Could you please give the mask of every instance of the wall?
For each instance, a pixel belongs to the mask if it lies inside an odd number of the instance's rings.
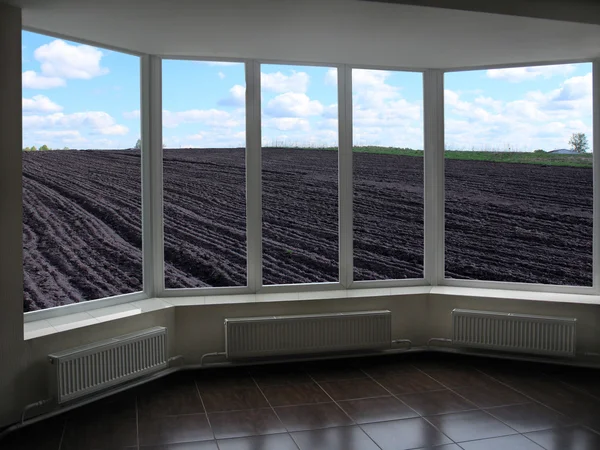
[[[180,306],[104,323],[26,341],[23,349],[23,364],[19,369],[3,365],[4,374],[20,381],[12,385],[27,393],[20,398],[14,398],[0,403],[0,410],[4,419],[0,426],[19,421],[21,409],[24,405],[46,398],[48,394],[48,364],[47,355],[52,352],[159,325],[168,327],[169,331],[170,355],[183,355],[187,364],[199,364],[202,354],[224,350],[223,319],[235,317],[355,311],[370,309],[389,309],[393,316],[393,339],[412,339],[414,346],[425,346],[430,337],[450,338],[451,334],[451,311],[455,308],[463,308],[572,317],[578,318],[577,346],[580,352],[600,353],[600,305],[587,305],[562,302],[547,302],[498,297],[494,298],[462,295],[414,293],[403,295],[376,297],[359,297],[338,299],[226,304],[220,305]],[[587,361],[598,364],[597,358],[592,358]]]
[[[365,0],[370,1],[426,6],[491,13],[557,20],[562,20],[585,23],[600,24],[600,4],[595,0],[512,0],[492,1],[470,0]]]
[[[35,29],[76,37],[148,54],[240,58],[273,59],[300,62],[338,63],[416,68],[447,68],[568,59],[592,58],[598,56],[600,47],[600,26],[453,10],[350,0],[220,0],[215,2],[179,0],[175,9],[170,2],[157,0],[10,0],[24,5],[24,24]]]
[[[22,288],[22,257],[21,240],[15,237],[21,236],[22,219],[21,196],[22,101],[21,96],[21,13],[20,9],[0,3],[0,191],[0,284],[2,288],[0,295],[0,425],[10,419],[10,406],[21,402],[20,394],[21,388],[19,381],[25,369],[20,358],[23,349]]]

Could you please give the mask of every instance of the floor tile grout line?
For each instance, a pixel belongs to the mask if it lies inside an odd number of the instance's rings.
[[[402,404],[408,408],[416,414],[417,414],[417,417],[423,417],[419,413],[395,395],[392,391],[387,388],[381,383],[367,372],[363,369],[361,369],[367,376],[370,379],[376,383],[389,393],[390,395]]]
[[[447,413],[450,414],[461,413],[475,411],[480,411],[503,424],[514,431],[518,434],[520,434],[518,430],[516,430],[512,427],[494,416],[478,406],[456,391],[419,368],[411,364],[411,366],[417,370],[443,386],[449,391],[476,407],[476,409],[456,412],[454,413]],[[426,418],[428,417],[423,417],[425,420],[445,435],[447,435],[440,430],[432,423]],[[448,436],[452,441],[458,445],[458,442]],[[476,372],[479,369],[473,368]]]
[[[362,426],[353,419],[339,404],[321,385],[320,383],[316,381],[314,377],[308,372],[307,372],[309,376],[313,381],[332,401],[350,420],[356,426],[373,442],[375,446],[381,450],[383,450],[371,436],[364,430]],[[361,368],[360,370],[364,373]]]
[[[135,399],[136,421],[136,440],[137,450],[140,450],[139,428],[139,418],[138,401],[138,397],[136,394]]]
[[[62,429],[61,436],[59,441],[58,450],[62,450],[61,449],[66,431],[67,424],[68,418],[65,418]]]
[[[220,448],[213,428],[210,421],[209,414],[206,408],[201,394],[195,377],[194,378],[194,384],[196,388],[196,391],[200,399],[206,419],[214,439],[215,443],[216,444],[218,449]]]
[[[254,376],[249,373],[250,378],[252,379],[255,385],[259,391],[263,396],[269,406],[279,421],[280,423],[286,431],[287,434],[292,440],[298,449],[299,450],[300,450],[300,447],[291,434],[291,433],[288,429],[288,428],[281,419],[279,415],[271,403],[258,383],[254,377]]]
[[[474,369],[476,370],[484,375],[506,387],[513,390],[531,400],[535,403],[547,408],[556,413],[570,419],[574,419],[576,423],[571,425],[582,425],[580,420],[574,418],[569,415],[565,414],[550,406],[532,397],[523,391],[518,389],[487,373],[486,373],[478,368]],[[600,435],[600,432],[595,432],[595,433]]]

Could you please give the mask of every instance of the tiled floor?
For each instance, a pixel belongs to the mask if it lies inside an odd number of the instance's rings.
[[[593,370],[433,353],[297,364],[182,372],[108,399],[72,411],[9,435],[0,445],[1,450],[24,449],[47,450],[226,450],[392,450],[415,449],[460,450],[600,450],[600,374]]]

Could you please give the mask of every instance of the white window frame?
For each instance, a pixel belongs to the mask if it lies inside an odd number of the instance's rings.
[[[600,295],[600,60],[567,60],[466,67],[445,70],[432,68],[415,69],[398,66],[376,66],[213,57],[189,57],[173,55],[149,55],[31,28],[23,30],[115,51],[140,57],[142,164],[143,291],[24,313],[25,322],[44,319],[157,297],[170,297],[303,292],[422,286],[441,286],[592,295]],[[501,68],[558,65],[571,63],[593,63],[593,194],[593,287],[450,279],[445,278],[444,237],[444,77],[446,73]],[[246,160],[247,286],[222,287],[166,289],[164,281],[164,260],[162,144],[162,60],[220,61],[244,63],[246,82]],[[339,282],[272,285],[262,285],[262,224],[261,97],[260,78],[262,64],[315,66],[338,69],[338,157]],[[384,70],[423,73],[424,154],[424,278],[359,281],[353,281],[353,200],[352,143],[353,136],[352,105],[352,69]]]

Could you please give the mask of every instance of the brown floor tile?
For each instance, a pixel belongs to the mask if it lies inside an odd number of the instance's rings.
[[[174,444],[158,446],[141,446],[139,450],[219,450],[217,446],[216,441],[201,441],[199,442],[193,442]]]
[[[218,441],[220,450],[298,450],[297,446],[289,434],[279,434],[277,435],[269,435],[235,439],[222,440]]]
[[[492,383],[486,386],[474,386],[454,388],[454,391],[476,405],[481,408],[487,408],[517,404],[530,402],[531,400],[523,395],[512,389],[499,383]]]
[[[446,389],[442,385],[421,371],[415,370],[406,370],[408,371],[397,372],[393,374],[388,374],[380,376],[374,376],[373,378],[391,392],[400,395]]]
[[[209,413],[208,418],[216,439],[225,439],[258,435],[282,433],[286,432],[286,430],[275,413],[271,408],[215,413]]]
[[[411,394],[399,396],[401,400],[418,413],[424,416],[429,415],[443,414],[477,409],[476,406],[454,393],[448,390],[427,392],[416,394]]]
[[[567,417],[536,403],[524,404],[488,409],[487,412],[521,433],[524,433],[548,429],[562,427],[574,423]]]
[[[51,418],[23,428],[17,431],[12,432],[0,441],[0,448],[3,450],[58,450],[64,430],[65,422],[65,418],[61,416]]]
[[[511,435],[513,436],[509,436],[459,443],[464,450],[543,450],[540,446],[523,436],[519,435]]]
[[[272,406],[283,406],[316,403],[327,402],[331,401],[330,397],[315,383],[306,383],[302,384],[287,385],[273,386],[266,386],[261,389]]]
[[[208,413],[213,412],[252,409],[264,408],[269,406],[267,401],[258,387],[254,386],[249,388],[226,388],[224,387],[210,391],[206,391],[201,394],[205,409]]]
[[[251,388],[255,386],[254,381],[247,370],[243,368],[230,368],[226,369],[211,369],[200,371],[194,375],[197,387],[201,394],[207,391],[211,391],[215,389],[229,388],[230,389]]]
[[[323,361],[316,361],[305,364],[305,370],[315,381],[320,382],[335,381],[362,378],[366,378],[368,376],[361,370],[362,364],[361,359],[337,359],[339,360]]]
[[[342,410],[334,403],[321,403],[306,405],[279,407],[275,408],[275,411],[289,432],[314,429],[352,425],[353,423],[346,413]]]
[[[346,401],[342,401],[337,404],[356,422],[360,424],[374,422],[403,419],[409,418],[418,417],[418,414],[403,403],[395,398],[391,397],[381,397]]]
[[[361,378],[363,379],[342,380],[338,381],[324,382],[319,383],[322,388],[336,401],[385,396],[389,395],[389,392],[387,391],[376,382],[369,378]]]
[[[517,432],[493,417],[482,411],[470,411],[458,413],[447,414],[428,417],[427,420],[442,432],[453,440],[459,443],[465,441],[476,440],[502,436],[516,434]]]
[[[204,409],[194,381],[183,384],[179,384],[174,386],[167,386],[162,389],[158,389],[154,391],[146,391],[139,394],[137,403],[139,416],[160,416],[179,415],[204,413]]]
[[[301,450],[379,450],[378,446],[357,426],[351,426],[347,427],[331,428],[326,429],[305,431],[292,433],[293,438]]]
[[[311,383],[313,380],[299,365],[278,365],[276,366],[269,366],[261,367],[251,370],[250,373],[256,382],[260,387],[306,383]]]
[[[596,450],[600,449],[600,435],[593,432],[580,426],[569,427],[526,433],[525,436],[537,443],[547,450]]]
[[[440,383],[449,388],[455,388],[467,386],[486,386],[493,383],[498,383],[485,374],[473,368],[445,368],[447,369],[435,370],[429,370],[425,369],[424,372]]]
[[[91,419],[85,422],[69,420],[66,425],[64,434],[61,446],[61,450],[115,450],[137,445],[137,424],[135,419],[131,419],[123,420],[117,417],[113,420],[106,417],[102,417],[97,420]]]
[[[437,430],[430,424],[422,418],[413,418],[409,419],[367,424],[362,426],[363,430],[373,439],[382,450],[401,450],[432,447],[451,443],[452,441]]]
[[[65,416],[70,420],[83,421],[89,420],[90,417],[96,419],[99,417],[108,417],[114,419],[120,418],[121,420],[136,419],[136,395],[132,392],[125,392],[120,394],[114,395],[94,402],[68,412]]]
[[[198,414],[194,415],[171,416],[157,417],[141,417],[139,421],[139,446],[161,445],[190,442],[209,440],[213,440],[214,437],[209,425],[205,414]]]

